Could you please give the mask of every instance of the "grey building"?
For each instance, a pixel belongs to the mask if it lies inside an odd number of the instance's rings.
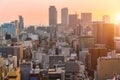
[[[35,31],[35,26],[29,26],[28,29],[29,34],[30,33],[34,33]]]
[[[57,11],[55,7],[56,6],[50,6],[49,9],[49,25],[54,26],[58,25],[57,24]]]
[[[53,56],[49,56],[49,68],[54,68],[58,66],[59,66],[63,67],[61,66],[65,63],[64,56],[55,55]]]
[[[69,27],[74,28],[76,27],[78,22],[78,18],[77,14],[70,14],[69,17]]]
[[[62,26],[63,26],[67,27],[68,25],[68,8],[62,8],[61,11],[61,22]]]
[[[24,28],[24,21],[22,16],[19,16],[19,31],[21,32]]]
[[[81,13],[81,24],[83,27],[90,26],[92,22],[92,13]]]
[[[82,31],[82,35],[86,35],[86,33],[89,33],[87,32],[91,30],[92,18],[92,13],[81,13],[81,21]]]
[[[78,63],[73,60],[69,60],[71,61],[67,61],[65,64],[65,80],[78,80],[79,73],[80,69],[79,71],[80,68],[78,67],[80,67]]]

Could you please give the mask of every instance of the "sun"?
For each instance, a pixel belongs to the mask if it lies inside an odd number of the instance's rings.
[[[116,24],[120,24],[120,14],[116,14],[115,17],[114,23]]]

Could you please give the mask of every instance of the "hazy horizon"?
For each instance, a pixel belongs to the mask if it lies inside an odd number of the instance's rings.
[[[120,9],[119,11],[120,6],[119,3],[120,5],[120,0],[98,0],[100,1],[96,0],[41,0],[43,1],[39,0],[0,0],[0,24],[6,22],[12,21],[18,19],[18,16],[21,15],[23,16],[25,25],[33,24],[33,25],[37,24],[36,25],[40,24],[47,25],[48,23],[48,9],[50,5],[54,5],[57,9],[58,17],[58,23],[60,23],[61,19],[61,8],[68,7],[69,11],[69,14],[76,13],[80,16],[80,13],[85,12],[91,12],[93,15],[93,20],[102,20],[102,16],[105,15],[109,15],[111,19],[112,22],[114,22],[114,19],[116,14],[120,14]]]

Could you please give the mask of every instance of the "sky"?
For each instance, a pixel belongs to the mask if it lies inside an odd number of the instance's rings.
[[[69,14],[73,14],[76,13],[80,16],[81,13],[84,12],[91,12],[93,16],[93,20],[102,20],[102,16],[105,15],[109,15],[111,19],[111,21],[114,21],[116,15],[120,15],[120,0],[0,0],[0,24],[1,24],[5,22],[9,22],[18,19],[18,16],[21,15],[23,16],[25,25],[40,25],[38,24],[44,25],[48,25],[48,9],[50,5],[55,5],[56,9],[57,7],[58,19],[59,24],[61,20],[60,18],[61,18],[60,11],[61,13],[61,8],[66,7],[68,7],[69,11]]]

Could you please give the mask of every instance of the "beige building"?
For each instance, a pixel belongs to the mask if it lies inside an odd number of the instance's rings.
[[[98,60],[97,65],[98,63],[97,68],[97,77],[96,75],[97,79],[95,80],[101,80],[112,79],[116,74],[120,74],[120,57],[113,57],[115,58],[107,57],[100,57],[102,58],[98,58]]]
[[[14,47],[14,56],[17,56],[17,60],[18,60],[22,61],[23,57],[23,52],[24,48],[23,44],[18,44],[14,45],[13,49]]]

